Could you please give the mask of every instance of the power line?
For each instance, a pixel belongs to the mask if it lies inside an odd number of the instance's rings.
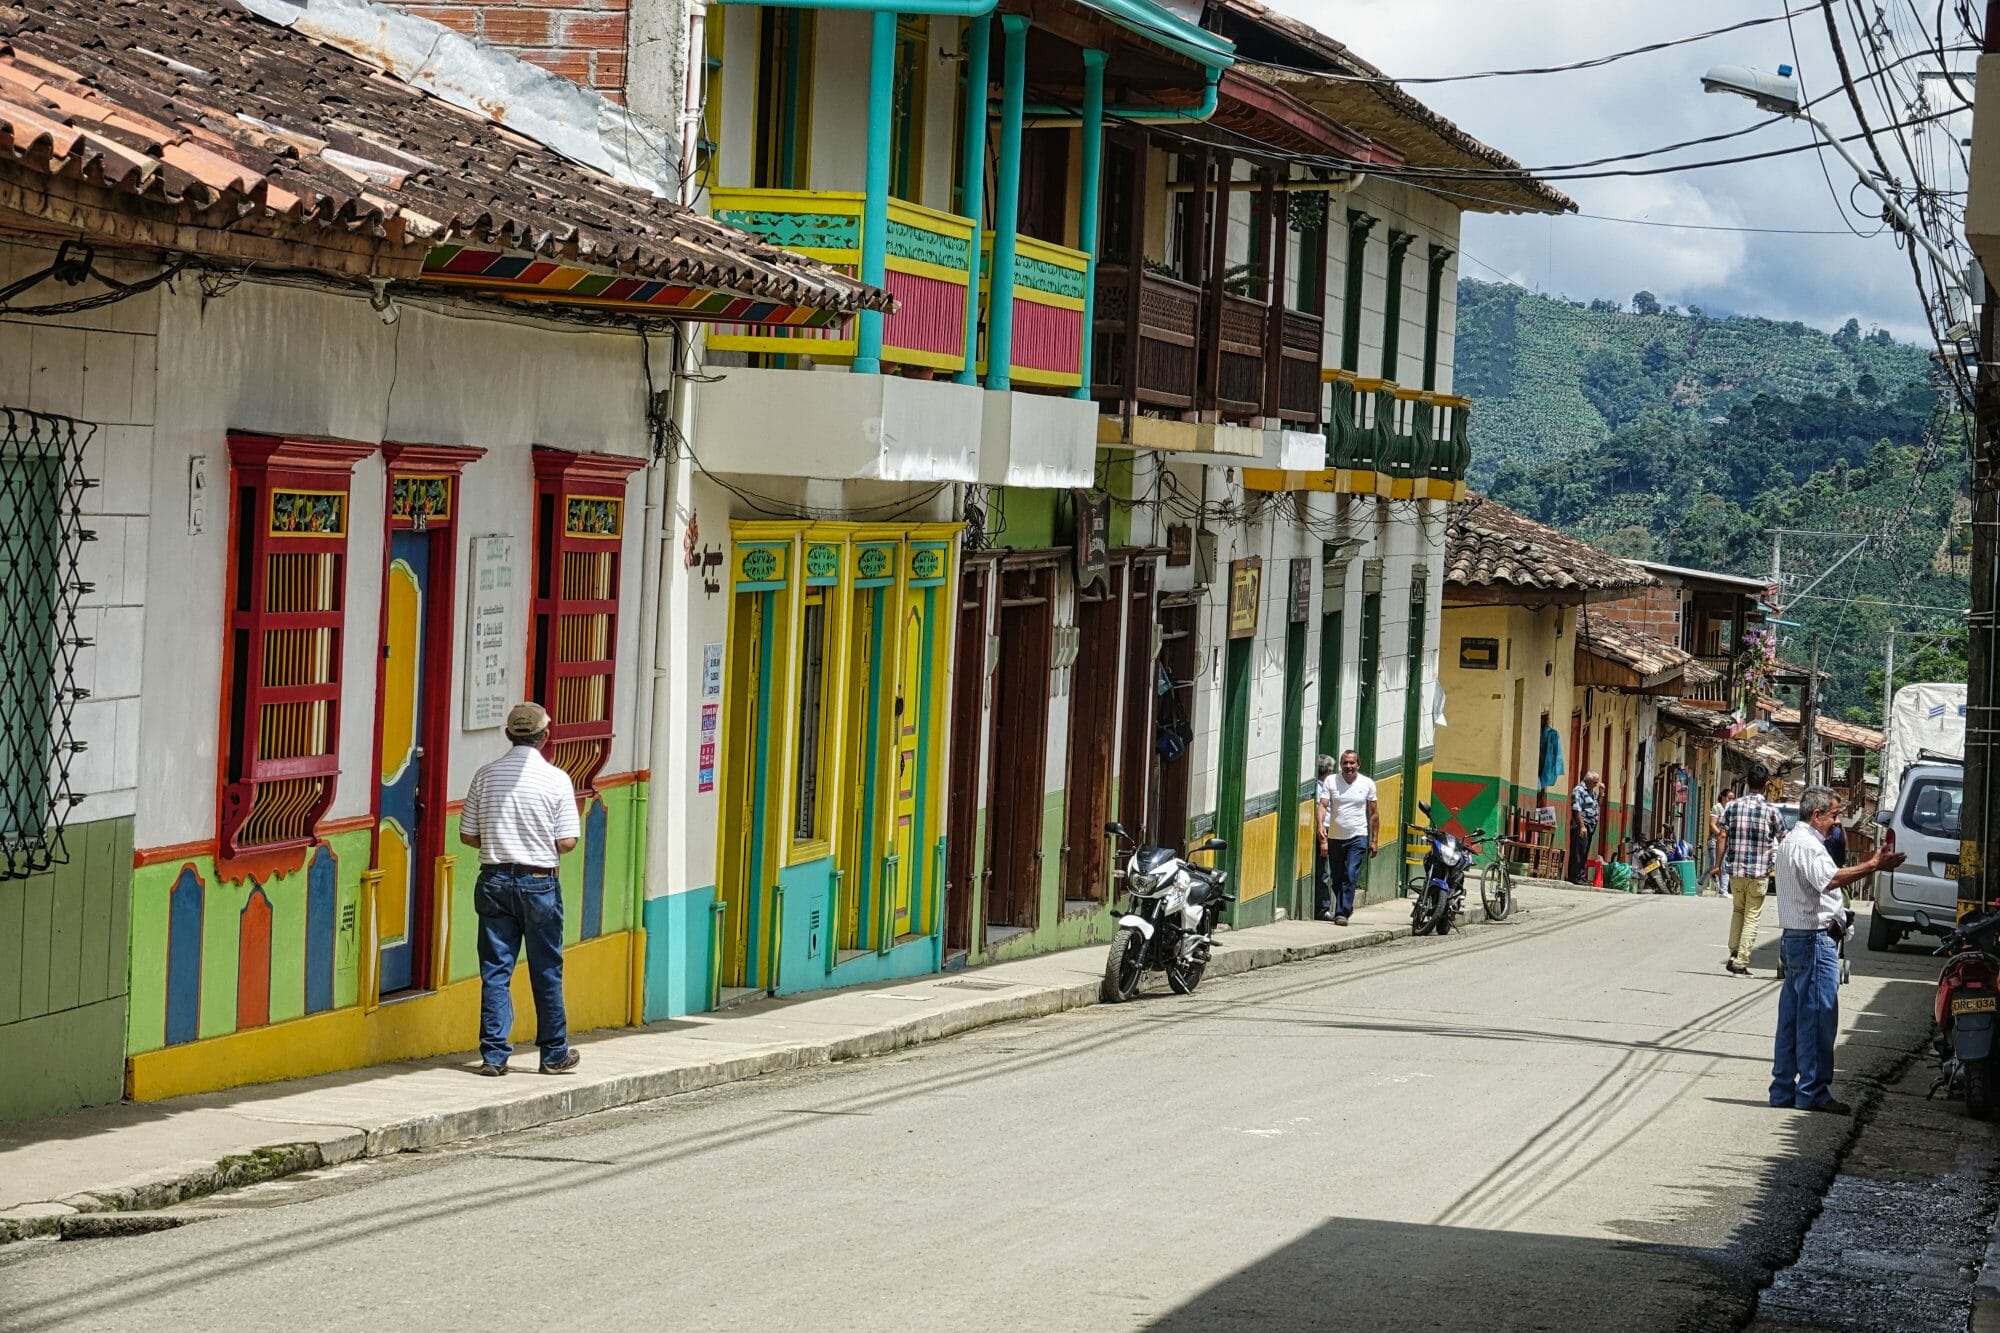
[[[1578,212],[1567,216],[1580,219],[1684,230],[1719,232],[1789,235],[1828,236],[1858,236],[1864,239],[1872,239],[1871,234],[1856,232],[1851,229],[1815,229],[1685,223],[1598,215]]]
[[[1798,10],[1749,20],[1677,38],[1659,41],[1593,58],[1557,65],[1481,71],[1449,75],[1417,77],[1393,77],[1386,75],[1342,74],[1296,68],[1293,72],[1310,73],[1337,81],[1378,85],[1426,85],[1508,77],[1535,76],[1597,68],[1632,57],[1690,44],[1737,31],[1788,20],[1795,16],[1812,12],[1813,6],[1805,6]],[[1291,67],[1257,61],[1277,69],[1295,69]]]

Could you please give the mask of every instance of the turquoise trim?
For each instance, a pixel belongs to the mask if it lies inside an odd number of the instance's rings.
[[[1105,107],[1105,112],[1120,120],[1156,123],[1199,123],[1211,119],[1219,105],[1219,85],[1220,69],[1210,67],[1205,74],[1205,87],[1202,101],[1192,108],[1169,107],[1151,103],[1140,105],[1119,104]],[[1050,104],[1036,104],[1026,108],[1027,115],[1038,118],[1067,117],[1077,114],[1076,108]]]
[[[1081,52],[1084,65],[1083,150],[1079,215],[1079,246],[1088,256],[1082,283],[1083,308],[1081,325],[1080,384],[1072,396],[1088,401],[1093,395],[1094,290],[1098,248],[1103,121],[1103,80],[1107,53],[1087,47]]]
[[[860,274],[861,282],[880,290],[885,285],[886,271],[897,11],[884,9],[873,12],[871,34],[867,137]],[[880,373],[884,315],[879,310],[863,310],[858,317],[856,352],[851,368],[857,373]]]
[[[986,387],[992,391],[1011,388],[1011,343],[1019,210],[1021,142],[1025,99],[1027,15],[1003,14],[1005,66],[1003,76],[1002,127],[996,189],[997,207],[994,221],[993,272],[989,283]]]
[[[973,18],[989,15],[995,7],[997,0],[894,0],[886,5],[889,12],[918,15],[941,15],[954,17]],[[777,8],[805,8],[838,11],[874,12],[885,8],[885,0],[713,0],[718,4],[754,5]]]
[[[717,899],[713,885],[645,900],[641,915],[647,935],[643,1018],[647,1023],[710,1009],[714,988],[711,917]]]
[[[1212,80],[1224,69],[1234,64],[1233,42],[1184,19],[1164,7],[1145,0],[1079,0],[1085,7],[1095,9],[1146,40],[1175,52],[1205,67]]]
[[[754,754],[756,792],[746,877],[745,910],[747,914],[745,937],[744,980],[749,987],[769,985],[763,954],[762,924],[765,887],[762,877],[765,861],[766,827],[772,770],[770,744],[776,595],[759,592],[760,648],[759,652]]]
[[[887,225],[887,253],[893,256],[962,271],[968,268],[970,243],[966,238],[941,234],[891,218]]]
[[[991,15],[983,14],[971,21],[965,38],[967,88],[960,191],[960,212],[973,223],[967,270],[970,278],[966,303],[964,337],[964,366],[953,378],[958,383],[971,386],[976,380],[979,303],[977,297],[981,277],[984,173],[988,116],[986,103],[989,78]]]

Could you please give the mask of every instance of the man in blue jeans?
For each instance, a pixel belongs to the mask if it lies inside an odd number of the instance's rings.
[[[482,983],[480,1050],[482,1075],[499,1076],[507,1074],[514,1012],[509,985],[524,941],[538,1023],[537,1042],[543,1074],[568,1074],[578,1066],[581,1054],[568,1046],[562,982],[563,910],[558,871],[560,857],[578,845],[580,828],[574,787],[568,775],[542,757],[551,719],[540,705],[527,701],[512,709],[504,726],[512,747],[508,754],[480,768],[471,783],[460,818],[461,841],[479,850],[481,867],[473,898],[479,924],[477,947]]]
[[[1778,907],[1781,927],[1780,954],[1784,967],[1769,1101],[1772,1106],[1848,1116],[1852,1108],[1830,1095],[1838,1022],[1839,960],[1836,946],[1846,931],[1842,888],[1877,870],[1895,870],[1905,859],[1902,854],[1881,852],[1854,866],[1839,868],[1825,844],[1839,814],[1834,792],[1824,786],[1808,787],[1799,798],[1799,822],[1778,847],[1775,861]]]
[[[1341,754],[1337,773],[1322,755],[1316,798],[1317,841],[1322,869],[1316,903],[1316,917],[1344,927],[1349,924],[1365,861],[1379,847],[1379,817],[1376,785],[1359,770],[1358,752],[1350,749]]]

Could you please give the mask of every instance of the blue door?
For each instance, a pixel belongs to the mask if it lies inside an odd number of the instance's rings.
[[[379,726],[382,740],[376,867],[381,873],[376,917],[380,959],[380,992],[389,994],[415,987],[418,944],[425,923],[431,861],[437,850],[428,845],[420,793],[424,751],[422,743],[425,686],[424,637],[430,569],[430,539],[428,533],[405,530],[392,532],[387,588]]]

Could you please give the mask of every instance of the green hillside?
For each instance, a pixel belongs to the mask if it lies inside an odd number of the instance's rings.
[[[1864,334],[1855,320],[1831,335],[1797,322],[1784,323],[1748,316],[1718,318],[1666,308],[1643,314],[1611,301],[1573,302],[1536,295],[1517,287],[1463,280],[1458,287],[1454,381],[1456,392],[1473,398],[1474,482],[1484,484],[1505,461],[1532,462],[1573,452],[1656,411],[1691,425],[1764,395],[1792,402],[1845,389],[1864,402],[1877,402],[1901,386],[1926,380],[1931,367],[1925,349],[1896,342],[1881,330]],[[1658,304],[1642,291],[1636,305],[1652,311]]]
[[[1828,711],[1877,723],[1883,646],[1890,630],[1950,629],[1968,600],[1965,563],[1968,472],[1964,418],[1943,409],[1926,352],[1850,324],[1835,334],[1749,317],[1710,320],[1698,314],[1632,314],[1603,300],[1584,307],[1490,284],[1462,283],[1455,387],[1473,398],[1474,485],[1524,513],[1625,556],[1757,577],[1771,572],[1773,528],[1870,536],[1871,541],[1815,584],[1855,543],[1851,536],[1792,537],[1786,540],[1787,601],[1779,651],[1801,662],[1818,636],[1823,666],[1833,671]]]

